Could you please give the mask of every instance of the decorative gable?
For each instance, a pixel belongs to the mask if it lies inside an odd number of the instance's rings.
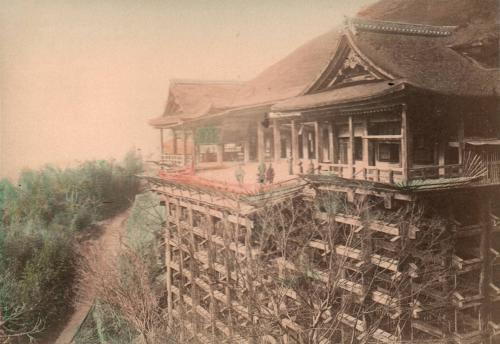
[[[359,83],[376,81],[388,79],[387,75],[382,72],[378,69],[374,67],[356,52],[351,46],[345,35],[341,40],[334,56],[327,67],[323,71],[321,75],[309,89],[306,93],[316,93],[329,90],[333,88],[341,87]]]
[[[351,50],[350,50],[344,62],[338,71],[329,78],[330,79],[327,88],[344,83],[349,83],[361,81],[381,80],[375,73],[370,72],[369,68],[365,65],[357,54]]]

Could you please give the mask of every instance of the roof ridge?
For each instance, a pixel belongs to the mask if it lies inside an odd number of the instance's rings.
[[[442,26],[423,24],[391,21],[386,21],[362,18],[360,17],[346,17],[346,24],[352,31],[368,31],[392,33],[396,34],[417,35],[442,37],[452,35],[457,26],[448,26],[440,25]]]
[[[169,80],[172,85],[175,84],[200,84],[219,85],[240,85],[244,83],[244,81],[234,80],[214,80],[190,79],[174,78]]]

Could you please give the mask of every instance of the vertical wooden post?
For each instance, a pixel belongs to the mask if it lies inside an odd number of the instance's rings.
[[[328,160],[329,158],[330,163],[335,163],[334,154],[334,127],[333,129],[334,124],[331,122],[329,122],[328,125],[328,130],[329,150],[329,155]]]
[[[407,110],[407,104],[402,104],[401,121],[401,156],[402,178],[403,182],[407,182],[410,178],[410,169],[412,165],[412,156],[411,139],[411,135],[408,115]]]
[[[443,167],[446,163],[445,159],[446,147],[447,142],[442,138],[439,139],[438,154],[438,165]],[[442,178],[446,176],[446,169],[444,168],[439,168],[438,175]]]
[[[228,325],[230,332],[230,337],[232,337],[233,333],[232,305],[231,290],[232,283],[231,276],[232,269],[231,271],[230,263],[233,259],[230,257],[232,256],[230,248],[230,232],[229,234],[231,224],[228,220],[228,214],[225,212],[223,215],[223,229],[224,251],[224,261],[226,276],[225,294],[226,298],[226,306],[229,312],[228,319],[229,324]],[[231,338],[228,339],[231,341]]]
[[[354,135],[354,133],[353,116],[351,114],[348,119],[349,140],[348,147],[348,155],[347,159],[348,165],[348,171],[346,175],[346,178],[350,178],[352,179],[354,177],[353,170],[354,165],[353,160]]]
[[[480,328],[482,331],[486,331],[488,322],[491,316],[490,310],[491,308],[491,296],[489,291],[489,287],[492,278],[491,274],[492,270],[491,259],[491,250],[490,252],[492,238],[491,233],[492,229],[491,212],[491,197],[487,194],[478,193],[478,202],[480,202],[481,208],[481,220],[483,229],[481,234],[480,245],[480,257],[482,260],[479,285],[480,293],[484,298],[482,301],[479,314],[480,318]]]
[[[292,147],[291,147],[293,162],[296,164],[298,162],[299,158],[298,136],[298,133],[296,124],[295,120],[291,120],[291,143]]]
[[[160,128],[160,142],[161,146],[160,147],[160,151],[161,155],[160,160],[163,160],[164,152],[164,135],[163,128]]]
[[[178,154],[177,139],[176,132],[173,128],[172,131],[173,142],[172,140],[173,147],[173,153],[174,155]]]
[[[244,162],[245,164],[249,162],[250,160],[250,143],[247,139],[243,144],[244,154]]]
[[[182,244],[183,246],[182,240],[183,230],[181,227],[181,208],[179,199],[175,199],[175,221],[176,235],[177,247],[179,251],[180,258],[179,265],[179,277],[180,281],[179,286],[178,285],[181,301],[183,298],[183,291],[184,287],[183,276],[183,253]]]
[[[207,275],[209,283],[210,291],[209,289],[210,303],[211,329],[212,333],[212,339],[215,340],[216,332],[216,316],[217,312],[216,307],[216,301],[214,291],[214,285],[215,281],[214,278],[215,274],[214,263],[214,257],[213,252],[214,252],[212,239],[214,223],[213,225],[213,219],[211,215],[207,214],[206,217],[207,222],[205,226],[206,231],[206,235],[208,247],[207,253],[209,270]]]
[[[457,135],[458,145],[458,155],[459,153],[458,161],[461,166],[464,162],[464,138],[465,134],[464,117],[462,113],[459,114],[458,125],[458,131]],[[463,165],[462,168],[464,167]]]
[[[194,227],[193,212],[191,204],[187,209],[188,213],[188,223],[190,235],[190,263],[191,285],[191,297],[193,302],[192,307],[192,320],[193,326],[195,333],[197,333],[199,326],[197,311],[196,310],[199,304],[199,296],[198,287],[196,283],[196,279],[198,275],[197,263],[198,265],[197,259],[195,259],[195,253],[197,252],[197,248],[196,241],[193,228]]]
[[[363,165],[365,168],[369,166],[369,139],[367,138],[368,134],[368,120],[365,118],[363,121],[363,134],[362,143],[363,147],[362,152]]]
[[[253,261],[251,249],[251,228],[247,225],[245,228],[245,238],[246,260],[246,281],[248,293],[247,307],[250,318],[252,323],[250,331],[251,335],[250,342],[253,344],[257,342],[256,339],[255,327],[256,323],[254,308],[254,297],[253,278],[252,274],[253,270]]]
[[[317,163],[319,163],[323,161],[322,154],[322,150],[321,152],[322,146],[321,127],[317,120],[316,122],[315,120],[314,124],[315,138],[314,136],[315,142],[315,158],[317,159]]]
[[[220,143],[218,144],[217,145],[217,153],[216,151],[217,159],[217,164],[221,165],[223,162],[223,157],[224,145]]]
[[[169,200],[167,197],[165,200],[166,207],[165,208],[166,217],[165,215],[166,220],[165,233],[165,263],[167,271],[166,279],[167,287],[167,303],[168,315],[170,319],[172,316],[173,307],[172,288],[172,280],[171,257],[172,259],[171,252],[171,243],[170,220],[170,205]]]
[[[187,152],[187,137],[186,132],[183,128],[182,133],[182,138],[183,150],[182,161],[182,165],[183,167],[186,166]]]
[[[258,121],[257,124],[257,146],[258,159],[259,163],[261,163],[265,161],[265,148],[264,133],[264,129],[260,121]]]
[[[337,127],[336,129],[335,123],[332,123],[333,139],[333,155],[332,153],[333,158],[333,162],[334,164],[338,163],[339,159],[338,155],[339,151],[338,146],[338,140],[337,135],[338,137],[337,131]]]
[[[179,252],[179,259],[178,266],[179,268],[178,275],[179,305],[179,312],[183,321],[187,321],[185,320],[186,312],[184,302],[184,277],[183,273],[184,253],[182,246],[182,235],[183,235],[180,221],[181,219],[181,208],[179,199],[175,199],[175,221],[177,248]],[[185,327],[181,327],[180,336],[181,343],[185,338]]]
[[[310,159],[309,152],[309,134],[307,130],[306,131],[306,127],[304,124],[302,131],[302,147],[303,159],[304,161],[308,161]]]
[[[274,119],[273,126],[273,131],[274,151],[274,159],[277,164],[280,161],[281,157],[281,134],[278,121]]]

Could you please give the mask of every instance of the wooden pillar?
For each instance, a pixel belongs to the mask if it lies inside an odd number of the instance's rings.
[[[323,162],[322,150],[322,146],[321,127],[317,120],[315,123],[314,121],[315,138],[314,136],[315,142],[315,156],[317,160],[318,163]]]
[[[222,144],[217,144],[217,153],[216,151],[217,158],[217,162],[219,165],[223,163],[223,155],[224,145]]]
[[[439,166],[443,166],[446,164],[445,157],[446,151],[446,147],[447,143],[444,138],[440,138],[439,140],[438,155],[438,164]],[[439,168],[439,176],[441,177],[445,177],[446,172],[445,169],[446,168]]]
[[[491,304],[492,304],[489,285],[491,284],[492,278],[492,266],[491,243],[492,237],[491,233],[492,231],[491,208],[491,196],[486,193],[485,194],[478,192],[477,201],[481,207],[480,214],[481,212],[481,220],[483,229],[481,233],[480,246],[480,257],[482,260],[479,285],[480,295],[484,297],[481,304],[479,314],[479,324],[482,331],[487,331],[487,325],[491,317]]]
[[[265,160],[265,148],[264,133],[264,129],[262,125],[259,120],[259,122],[257,122],[257,146],[258,159],[259,163],[264,162]]]
[[[160,160],[163,160],[164,152],[164,135],[163,128],[160,128],[160,142],[161,146],[160,147],[160,151],[161,155]]]
[[[251,249],[251,244],[252,242],[251,237],[252,235],[250,226],[246,225],[245,228],[245,243],[246,268],[246,284],[248,292],[247,309],[251,320],[250,339],[251,344],[257,344],[256,324],[256,320],[254,306],[255,298],[253,282],[253,261]]]
[[[168,316],[171,317],[173,313],[172,314],[173,309],[172,286],[172,280],[171,257],[172,259],[171,250],[171,243],[170,220],[170,205],[169,200],[170,199],[166,198],[165,203],[166,204],[165,211],[166,224],[165,227],[165,257],[166,273],[167,295],[167,302]]]
[[[181,316],[181,319],[186,320],[186,311],[184,303],[184,291],[185,285],[184,278],[184,254],[182,237],[183,233],[183,229],[181,227],[181,208],[179,199],[175,199],[175,222],[177,247],[179,252],[179,260],[178,265],[179,269],[178,274],[179,282],[178,280],[179,300],[179,312]],[[184,343],[185,335],[185,328],[181,326],[180,337],[180,341]]]
[[[409,121],[407,110],[407,105],[403,103],[402,107],[401,118],[401,157],[402,177],[404,183],[410,179],[410,169],[412,165],[412,158],[411,137]]]
[[[172,143],[173,149],[173,153],[174,155],[178,154],[177,139],[176,132],[173,128],[172,131],[172,135],[173,139]]]
[[[208,247],[207,252],[208,264],[209,270],[207,274],[209,285],[210,309],[211,323],[212,339],[215,340],[216,330],[216,316],[217,312],[216,305],[216,301],[214,291],[215,276],[216,274],[214,267],[214,251],[212,239],[214,223],[213,225],[213,219],[211,215],[207,214],[206,217],[205,234],[206,232],[207,244]]]
[[[353,117],[351,114],[348,119],[349,140],[348,149],[348,155],[347,159],[348,165],[348,171],[345,177],[348,178],[352,178],[354,177],[353,172],[354,163],[353,162],[353,157],[354,137],[354,132]]]
[[[328,125],[328,130],[329,150],[329,155],[328,160],[329,158],[330,163],[334,163],[334,139],[334,124],[331,122],[329,122]]]
[[[224,261],[226,276],[225,294],[226,298],[226,306],[229,312],[228,317],[228,325],[230,332],[230,338],[233,334],[232,303],[231,290],[232,286],[230,261],[233,261],[232,257],[232,253],[230,249],[230,237],[231,225],[228,219],[229,214],[225,212],[223,215],[223,224],[224,256]],[[231,338],[228,339],[231,341]]]
[[[193,302],[192,308],[193,310],[191,316],[192,316],[193,328],[196,333],[199,329],[198,315],[196,311],[199,304],[199,295],[198,286],[196,282],[196,278],[198,277],[198,271],[197,266],[198,262],[194,256],[197,251],[196,241],[193,229],[194,225],[193,214],[193,210],[191,205],[187,208],[188,214],[188,220],[190,239],[190,258],[191,290],[191,298]]]
[[[298,132],[297,127],[295,120],[291,120],[291,143],[292,147],[291,148],[293,161],[295,165],[298,162],[299,158],[298,136]]]
[[[274,160],[277,164],[280,161],[281,157],[281,134],[278,121],[274,119],[273,126],[273,131],[274,151]]]
[[[308,130],[307,132],[306,127],[304,124],[302,131],[302,152],[303,159],[306,163],[310,158],[309,153],[309,141]]]
[[[369,165],[369,139],[367,138],[368,134],[368,120],[364,118],[363,123],[363,136],[362,143],[363,147],[362,151],[363,165],[366,169]],[[366,179],[366,178],[367,177],[363,178]]]
[[[459,164],[463,164],[464,162],[464,138],[465,134],[464,117],[462,113],[459,114],[458,125],[458,131],[457,135],[458,145],[458,152],[459,156],[458,160]]]
[[[183,152],[182,165],[184,166],[186,165],[187,153],[187,135],[185,130],[183,128],[182,133]]]
[[[250,142],[248,140],[243,143],[244,155],[244,162],[245,164],[249,162],[250,160]]]

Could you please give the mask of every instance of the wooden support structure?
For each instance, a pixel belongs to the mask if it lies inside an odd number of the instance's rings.
[[[215,276],[216,271],[214,267],[214,249],[213,244],[211,239],[213,232],[213,219],[210,215],[206,215],[205,229],[206,233],[207,241],[207,251],[208,265],[209,271],[207,275],[208,283],[210,288],[209,292],[210,300],[210,319],[212,335],[213,340],[217,339],[216,338],[216,328],[217,308],[217,304],[215,299],[214,290],[214,284],[216,283]]]
[[[329,155],[328,160],[329,158],[330,163],[335,163],[335,141],[336,139],[334,135],[334,126],[333,122],[329,122],[328,125],[328,133],[329,151]]]
[[[244,162],[245,164],[249,162],[250,162],[250,143],[247,139],[247,141],[244,141],[243,145],[244,155]]]
[[[353,116],[349,116],[348,119],[348,127],[349,139],[347,151],[347,161],[348,169],[347,173],[345,177],[351,179],[354,177],[353,169],[354,167],[354,137],[354,133]]]
[[[164,150],[164,130],[162,127],[160,130],[160,150],[161,158],[162,160],[165,153]]]
[[[369,153],[370,155],[369,147],[368,130],[368,121],[365,117],[365,119],[363,119],[363,132],[362,145],[363,145],[362,149],[363,161],[363,165],[366,169],[370,164],[370,158]],[[366,178],[365,175],[363,179],[367,180],[367,176]],[[367,171],[365,170],[364,174]]]
[[[173,307],[172,290],[172,278],[171,261],[172,257],[171,246],[170,241],[171,243],[171,238],[170,221],[168,221],[171,215],[170,210],[170,204],[167,199],[165,210],[165,217],[167,220],[165,227],[164,231],[165,239],[165,257],[166,273],[167,295],[167,301],[168,315],[172,314]]]
[[[292,150],[291,148],[292,154],[292,158],[295,165],[298,162],[299,158],[298,136],[298,130],[297,125],[295,120],[291,120],[291,138]]]
[[[274,154],[274,160],[277,164],[281,159],[281,134],[279,124],[277,120],[276,119],[273,123],[273,134]]]
[[[219,165],[223,163],[223,162],[224,144],[220,143],[218,144],[217,145],[216,155],[217,157],[217,162]]]
[[[481,223],[474,226],[474,235],[481,239],[474,251],[478,258],[456,253],[446,259],[445,250],[430,255],[423,251],[418,252],[415,244],[421,236],[419,226],[396,221],[387,222],[383,217],[371,218],[369,213],[350,214],[351,207],[330,213],[325,209],[314,208],[314,230],[325,237],[300,237],[301,242],[308,247],[303,250],[307,264],[305,270],[300,258],[293,261],[273,250],[273,258],[267,262],[265,244],[260,243],[261,223],[257,212],[245,214],[240,200],[234,209],[222,208],[216,203],[196,201],[164,188],[165,212],[167,219],[165,226],[165,257],[168,312],[178,319],[188,320],[181,331],[182,338],[188,342],[192,337],[246,343],[295,341],[299,343],[337,341],[354,337],[360,340],[388,343],[417,338],[423,333],[439,340],[451,338],[448,330],[424,316],[425,308],[433,305],[429,300],[440,302],[442,308],[449,312],[446,316],[456,323],[452,336],[457,343],[480,344],[475,338],[484,338],[491,327],[491,309],[486,304],[500,301],[500,288],[493,283],[490,266],[500,255],[492,244],[495,227],[492,222],[490,200],[478,193],[478,202],[487,202],[481,205]],[[335,185],[315,187],[315,198],[335,192],[336,196],[347,194],[355,202],[363,199],[378,200],[380,212],[393,213],[400,203],[393,200],[418,201],[406,195]],[[339,323],[335,339],[323,336],[322,329],[311,335],[309,315],[322,308],[321,302],[309,302],[306,298],[321,295],[323,288],[333,288],[341,303],[323,311],[319,318],[315,318],[317,329],[328,328],[333,320]],[[299,289],[295,290],[293,284],[282,291],[278,303],[268,290],[277,279],[271,273],[279,274],[279,280],[290,281],[299,274],[303,280]],[[477,287],[477,296],[463,291],[457,280],[469,273],[477,273],[473,282]],[[477,316],[471,320],[479,325],[471,332],[464,332],[463,315],[474,308]],[[260,334],[267,324],[270,315],[278,315],[279,327],[264,339]],[[448,260],[453,267],[446,276],[432,282],[428,269],[443,269]],[[459,234],[465,230],[458,224],[450,231],[456,240],[469,240]],[[455,279],[455,292],[445,288],[451,277]],[[314,284],[315,293],[307,294],[307,281]],[[328,236],[332,228],[342,234],[334,239]],[[341,270],[323,264],[333,260]],[[418,277],[427,282],[419,284],[412,279]],[[411,253],[412,260],[409,264],[405,257]],[[311,202],[310,198],[302,196],[302,201]],[[402,327],[400,319],[408,319]],[[242,340],[242,327],[246,331]],[[370,313],[381,317],[375,319]]]
[[[309,152],[310,154],[309,145],[309,133],[305,125],[303,125],[302,128],[302,152],[303,160],[306,162],[311,158]]]
[[[173,150],[173,154],[177,155],[178,153],[179,155],[177,144],[177,131],[174,129],[173,128],[171,132],[172,134],[172,138]]]
[[[322,139],[320,122],[319,124],[317,120],[314,123],[314,134],[315,132],[314,138],[314,142],[315,146],[314,147],[315,153],[315,157],[317,161],[317,163],[319,163],[323,161],[321,147]]]
[[[265,161],[265,144],[264,129],[262,124],[259,120],[259,122],[257,122],[257,147],[258,161],[261,163]]]
[[[458,121],[457,125],[458,129],[457,131],[458,149],[458,155],[459,153],[458,159],[458,163],[462,165],[464,162],[464,152],[465,148],[464,141],[465,131],[464,116],[461,112],[458,116]]]

